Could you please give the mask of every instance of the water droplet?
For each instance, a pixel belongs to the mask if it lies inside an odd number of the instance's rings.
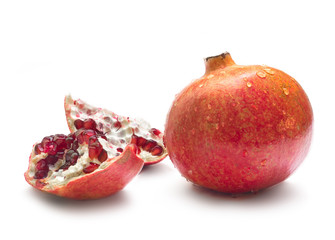
[[[195,135],[195,130],[194,127],[191,131],[192,135]]]
[[[197,112],[197,107],[196,108],[195,106],[194,111]]]
[[[221,126],[224,127],[225,125],[225,123],[223,122],[221,122]]]
[[[213,73],[212,75],[211,73],[210,76],[209,74],[207,78],[210,79],[214,77]]]
[[[203,84],[200,84],[199,87],[202,88],[203,86]]]
[[[266,71],[265,72],[271,75],[275,74],[274,73],[274,71],[273,70],[269,68],[266,68],[262,70]]]
[[[283,91],[285,95],[289,95],[289,89],[285,88],[283,88]]]
[[[248,82],[247,83],[247,87],[251,87],[252,85],[252,83]]]
[[[220,129],[219,128],[219,124],[217,122],[215,125],[216,130]]]
[[[263,79],[266,78],[266,73],[262,71],[260,71],[256,73],[257,76]]]
[[[206,117],[207,121],[210,121],[212,119],[210,118],[212,117],[208,116]]]
[[[208,104],[208,109],[211,109],[211,104]]]
[[[263,159],[261,162],[261,166],[264,167],[266,165],[267,161],[267,159]]]

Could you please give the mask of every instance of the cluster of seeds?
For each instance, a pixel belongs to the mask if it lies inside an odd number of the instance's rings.
[[[95,171],[100,165],[100,164],[108,159],[108,154],[101,144],[99,138],[108,141],[106,134],[97,129],[97,124],[93,119],[89,118],[84,120],[77,119],[73,122],[77,130],[69,135],[59,134],[44,137],[40,143],[36,144],[34,149],[35,155],[46,154],[46,157],[38,161],[35,166],[35,170],[34,179],[42,179],[48,176],[50,170],[56,172],[60,170],[66,171],[70,166],[74,166],[83,153],[77,150],[82,146],[86,144],[88,149],[88,156],[90,160],[87,165],[81,171],[86,174]],[[137,154],[141,154],[141,151],[145,151],[149,153],[153,156],[159,156],[163,154],[163,147],[158,144],[155,140],[138,136],[133,133],[130,143],[137,145]],[[116,156],[123,152],[123,148],[119,146],[115,146]],[[151,133],[157,136],[162,133],[158,130],[152,127]],[[117,121],[120,125],[116,131],[121,128],[121,123]],[[108,145],[113,148],[112,144]]]
[[[36,179],[42,179],[48,176],[51,167],[55,172],[61,169],[65,171],[71,166],[75,165],[80,155],[78,151],[79,145],[88,144],[88,154],[90,159],[97,159],[101,163],[107,160],[108,156],[107,152],[103,148],[98,139],[99,138],[107,139],[105,135],[96,129],[94,120],[88,118],[81,127],[80,129],[75,132],[68,135],[58,134],[44,137],[40,143],[36,144],[34,149],[35,155],[46,153],[46,157],[38,161],[35,166],[36,171],[34,177]],[[90,173],[99,167],[98,163],[90,162],[88,166],[83,169],[83,173]]]

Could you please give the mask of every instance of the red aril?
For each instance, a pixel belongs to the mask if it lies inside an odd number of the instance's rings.
[[[258,65],[246,66],[236,65],[228,52],[218,56],[206,58],[206,71],[203,77],[194,81],[177,95],[167,116],[164,140],[171,160],[185,178],[198,185],[222,192],[233,193],[239,193],[255,191],[274,185],[284,180],[297,169],[307,154],[311,142],[313,117],[312,107],[305,92],[296,80],[280,70],[271,67]]]

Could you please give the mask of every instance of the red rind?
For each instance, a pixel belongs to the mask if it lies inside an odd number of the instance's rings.
[[[49,189],[46,184],[38,180],[34,184],[34,179],[28,175],[29,169],[24,174],[26,181],[35,188],[39,189],[39,190],[63,197],[80,200],[91,199],[97,199],[109,196],[121,190],[140,172],[144,164],[143,160],[137,157],[135,153],[137,147],[133,145],[128,145],[120,156],[111,159],[107,159],[106,162],[110,162],[108,166],[104,169],[100,169],[88,174],[77,177],[62,186],[55,187],[54,189]],[[31,160],[31,155],[30,157],[29,163]]]

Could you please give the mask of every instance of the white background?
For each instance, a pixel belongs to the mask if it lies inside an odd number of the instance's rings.
[[[335,203],[334,182],[335,162],[334,63],[335,49],[334,25],[335,21],[334,6],[331,1],[168,1],[8,1],[0,2],[0,56],[1,102],[1,196],[0,200],[1,234],[6,239],[217,239],[325,239],[335,239],[334,227]],[[315,123],[313,143],[308,156],[298,170],[286,181],[274,187],[256,194],[234,198],[195,187],[180,176],[168,158],[156,165],[146,168],[122,191],[105,199],[93,201],[74,201],[59,198],[38,192],[25,182],[23,174],[26,169],[32,145],[47,135],[58,133],[68,133],[63,107],[63,96],[69,93],[94,105],[111,109],[121,115],[144,118],[153,126],[163,130],[167,112],[176,94],[193,79],[198,78],[204,73],[203,58],[229,51],[238,64],[264,64],[283,70],[298,80],[308,94],[314,109]]]

